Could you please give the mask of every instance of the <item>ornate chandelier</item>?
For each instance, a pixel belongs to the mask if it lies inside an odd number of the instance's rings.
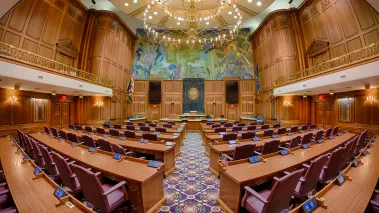
[[[150,0],[144,13],[144,28],[148,37],[158,43],[169,45],[174,45],[179,46],[186,45],[191,47],[196,46],[200,46],[207,44],[214,46],[218,46],[231,41],[237,36],[242,22],[242,17],[237,6],[233,0],[228,0],[227,4],[232,7],[236,14],[236,23],[223,27],[209,27],[210,21],[218,17],[224,8],[225,0],[217,0],[218,5],[215,7],[204,9],[202,7],[204,3],[203,0],[181,0],[181,5],[183,9],[168,7],[166,0]],[[187,26],[184,28],[169,28],[150,25],[147,21],[147,19],[150,15],[150,10],[157,4],[161,5],[166,14],[169,19],[175,19],[178,26],[182,24]]]

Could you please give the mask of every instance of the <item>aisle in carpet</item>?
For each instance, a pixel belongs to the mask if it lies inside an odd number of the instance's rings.
[[[204,154],[205,147],[202,144],[201,136],[199,132],[188,132],[184,141],[184,144],[181,148],[181,154],[176,159],[176,171],[164,180],[165,196],[167,200],[166,205],[161,208],[159,212],[195,213],[216,212],[222,212],[219,206],[217,206],[216,201],[219,190],[219,180],[208,171],[209,161],[209,157]]]

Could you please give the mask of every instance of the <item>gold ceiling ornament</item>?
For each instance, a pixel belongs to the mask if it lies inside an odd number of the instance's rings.
[[[236,14],[236,23],[222,27],[202,27],[198,26],[203,22],[206,21],[205,25],[209,25],[209,20],[217,17],[221,12],[224,7],[224,0],[217,0],[218,6],[207,9],[202,9],[201,6],[204,0],[181,0],[183,9],[169,8],[166,4],[166,0],[150,0],[150,1],[145,10],[144,15],[144,28],[148,37],[157,43],[168,45],[182,46],[185,45],[192,47],[197,46],[202,46],[206,44],[214,46],[220,46],[233,40],[237,36],[242,23],[242,16],[234,0],[230,0],[226,1],[232,8]],[[155,4],[160,4],[168,14],[168,20],[173,18],[178,21],[178,25],[181,23],[186,23],[187,27],[185,28],[169,28],[158,26],[154,26],[147,23],[147,19],[150,15],[150,11]]]

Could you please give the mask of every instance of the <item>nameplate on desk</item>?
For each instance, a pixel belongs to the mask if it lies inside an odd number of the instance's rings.
[[[36,175],[40,173],[41,173],[41,171],[39,167],[36,167],[33,172],[34,175]]]
[[[161,132],[155,132],[152,134],[157,135],[161,134],[159,133]]]
[[[248,159],[250,163],[255,163],[260,162],[260,157],[258,156],[255,156],[251,157]]]
[[[106,138],[108,136],[105,134],[103,134],[103,137]]]
[[[162,162],[151,160],[148,162],[148,165],[149,167],[158,168],[162,165]]]
[[[260,130],[256,129],[255,132],[260,132]]]
[[[270,128],[267,130],[274,130],[274,128]]]
[[[302,148],[305,149],[309,148],[309,144],[304,144],[303,143]]]
[[[337,133],[338,136],[341,136],[341,133]]]
[[[367,155],[367,151],[365,150],[363,150],[362,153],[363,156],[366,156]]]
[[[179,133],[174,133],[173,136],[176,137],[180,135]]]
[[[320,127],[318,127],[318,130],[322,130],[322,128]]]
[[[303,133],[304,133],[304,130],[301,130],[298,132]]]
[[[89,132],[90,135],[93,135],[93,132]]]
[[[317,202],[316,198],[312,198],[312,199],[308,201],[305,203],[304,204],[302,207],[304,213],[308,213],[312,212],[319,207],[318,200]]]
[[[83,130],[78,130],[79,133],[83,132],[81,131]]]
[[[90,152],[96,151],[95,150],[95,148],[93,147],[91,147],[87,150]]]
[[[321,139],[317,140],[316,142],[319,144],[323,143],[323,140]]]
[[[358,167],[359,163],[357,159],[354,159],[353,162],[352,166],[354,167]]]
[[[371,139],[369,138],[365,138],[365,142],[370,142]]]
[[[254,136],[253,141],[260,141],[260,138],[259,137],[255,137]]]
[[[125,141],[123,140],[127,139],[123,136],[120,136],[122,137],[119,137],[119,140]]]
[[[64,139],[63,138],[59,138],[59,142],[62,142]]]
[[[219,135],[225,135],[227,133],[225,132],[219,132]]]
[[[28,156],[24,155],[23,159],[24,161],[29,159]]]
[[[73,129],[69,129],[69,131],[73,131]]]
[[[175,144],[172,142],[167,142],[166,141],[165,146],[173,146]]]
[[[289,154],[288,150],[281,150],[280,153],[282,156]]]
[[[140,142],[143,143],[147,143],[149,141],[146,139],[140,139]]]
[[[344,134],[348,133],[348,131],[346,130],[344,130],[343,133]]]
[[[17,151],[20,151],[22,149],[19,147],[17,147]]]
[[[288,132],[287,134],[288,136],[292,136],[293,135],[292,132]]]
[[[58,187],[57,187],[54,192],[53,194],[57,199],[61,199],[63,197],[67,195],[67,194],[62,188]]]
[[[333,138],[333,136],[329,136],[329,139],[332,140]]]
[[[339,186],[341,186],[345,181],[346,180],[343,174],[342,174],[338,176],[335,183]]]
[[[71,144],[73,147],[77,145],[76,144],[75,142],[71,142],[73,143]]]
[[[370,143],[368,143],[368,148],[371,148],[372,146],[372,144]]]
[[[138,129],[137,133],[141,133],[143,131],[139,130]]]
[[[272,135],[272,139],[273,137],[274,139],[280,137],[277,135]]]
[[[119,154],[120,153],[115,153],[113,156],[114,159],[119,160],[120,160],[123,155]]]
[[[182,128],[178,128],[178,131],[182,131],[184,129]]]
[[[230,140],[228,141],[229,145],[237,144],[236,143],[238,142],[235,140]]]

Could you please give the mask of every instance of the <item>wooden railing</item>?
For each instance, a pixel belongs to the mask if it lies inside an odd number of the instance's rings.
[[[84,80],[85,81],[99,85],[107,87],[111,87],[111,80],[107,78],[98,76],[75,68],[53,60],[25,50],[15,47],[11,45],[0,42],[0,60],[5,59],[26,65],[39,68],[43,71],[54,73],[76,79]]]
[[[283,86],[290,84],[313,77],[323,74],[331,73],[335,72],[352,65],[358,65],[372,59],[379,57],[379,43],[375,43],[364,47],[358,50],[351,52],[347,54],[324,62],[304,70],[302,70],[287,76],[282,76],[275,80],[275,87]]]

